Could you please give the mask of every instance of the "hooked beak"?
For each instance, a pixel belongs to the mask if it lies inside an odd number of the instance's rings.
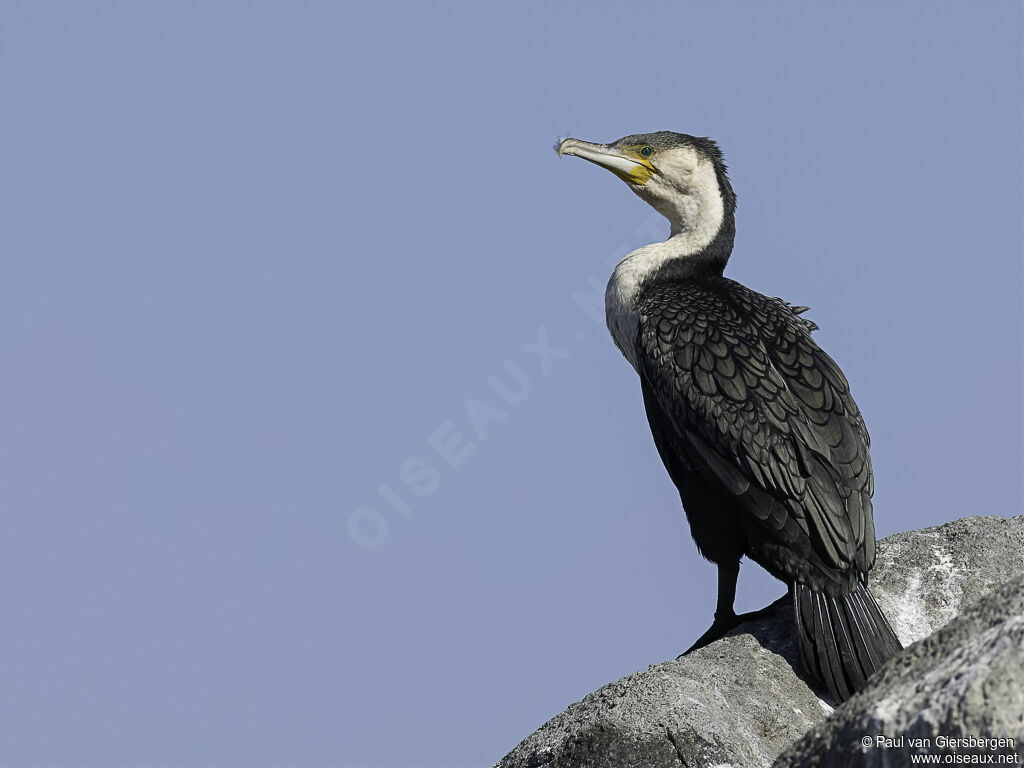
[[[646,184],[656,171],[649,160],[626,150],[608,145],[591,143],[568,137],[555,148],[559,156],[567,155],[580,157],[607,169],[629,184],[640,186]]]

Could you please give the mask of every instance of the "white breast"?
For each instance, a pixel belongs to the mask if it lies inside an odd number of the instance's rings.
[[[617,265],[607,285],[605,299],[607,325],[616,344],[635,370],[637,366],[635,345],[639,322],[639,314],[636,308],[639,297],[640,286],[646,278],[668,260],[678,255],[672,242],[676,238],[671,238],[667,241],[648,245],[630,253]]]

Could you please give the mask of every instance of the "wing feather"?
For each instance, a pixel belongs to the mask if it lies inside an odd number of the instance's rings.
[[[809,546],[824,567],[843,572],[853,569],[865,572],[875,560],[871,502],[872,482],[868,434],[842,371],[813,341],[810,334],[816,326],[783,301],[760,295],[724,277],[700,282],[674,282],[649,287],[641,297],[637,347],[638,368],[645,385],[669,419],[687,461],[729,493],[781,543],[800,551]]]

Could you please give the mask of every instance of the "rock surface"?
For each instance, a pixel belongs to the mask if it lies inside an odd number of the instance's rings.
[[[791,605],[784,599],[764,618],[744,625],[728,636],[684,658],[650,667],[599,689],[543,725],[498,763],[498,768],[592,768],[640,766],[765,766],[833,711],[827,700],[799,672]],[[992,590],[1024,572],[1024,515],[1011,519],[974,516],[933,528],[896,534],[881,541],[869,587],[905,645],[931,634]]]
[[[1024,572],[1024,516],[1005,518],[992,516],[965,518],[935,527],[894,534],[881,541],[875,567],[871,572],[869,585],[872,593],[905,646],[931,634],[995,588]]]
[[[867,768],[911,764],[911,755],[1015,755],[1024,749],[1024,575],[1002,585],[934,634],[913,645],[883,667],[872,679],[869,686],[839,707],[834,715],[808,732],[778,758],[775,768],[810,768],[814,767]],[[984,744],[945,741],[945,739],[996,739]]]

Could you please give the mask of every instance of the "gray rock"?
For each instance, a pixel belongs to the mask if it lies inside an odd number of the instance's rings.
[[[499,765],[503,768],[590,766],[661,766],[764,765],[831,710],[805,682],[793,675],[798,653],[785,629],[793,629],[789,604],[777,604],[771,616],[753,623],[748,633],[731,635],[680,660],[660,664],[607,685],[557,716],[517,747]]]
[[[843,704],[832,717],[812,729],[779,757],[774,768],[879,768],[912,764],[910,755],[1024,755],[1024,649],[1024,575],[1002,585],[936,633],[910,647],[879,670],[868,687]],[[990,740],[980,744],[949,739]]]
[[[905,646],[931,634],[996,587],[1024,572],[1024,516],[1005,518],[991,516],[965,518],[935,527],[894,534],[881,541],[875,567],[871,572],[869,585],[872,593]]]
[[[784,599],[775,604],[767,616],[682,659],[655,665],[599,689],[546,723],[499,762],[497,768],[577,768],[683,766],[768,766],[787,747],[833,712],[829,700],[799,670],[791,607]],[[995,587],[1024,572],[1024,515],[1009,520],[1001,517],[968,518],[937,527],[893,535],[879,542],[879,554],[869,587],[905,644],[929,635]]]

